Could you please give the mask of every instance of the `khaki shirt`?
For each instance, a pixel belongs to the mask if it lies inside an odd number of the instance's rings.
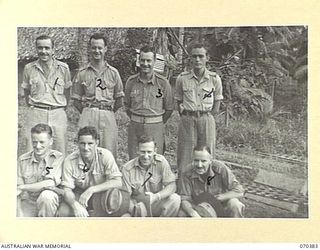
[[[181,110],[194,111],[211,111],[214,105],[214,102],[223,99],[222,92],[222,85],[220,77],[214,72],[212,72],[206,69],[203,77],[199,83],[193,71],[188,72],[184,72],[179,75],[176,81],[176,86],[175,97],[174,97],[176,101],[181,102]]]
[[[23,76],[22,88],[30,90],[29,101],[29,105],[37,105],[61,106],[66,106],[67,102],[64,93],[64,89],[68,88],[72,85],[70,73],[69,68],[67,64],[57,60],[53,58],[53,65],[47,78],[38,60],[27,64],[24,69]]]
[[[97,185],[117,177],[121,177],[122,175],[118,167],[112,154],[109,150],[102,148],[98,147],[95,154],[95,158],[88,171],[86,171],[85,164],[82,159],[79,150],[72,153],[66,157],[63,167],[62,180],[61,184],[66,187],[73,189],[77,187],[84,190],[91,186]]]
[[[63,154],[55,150],[50,150],[48,154],[40,162],[36,160],[33,151],[27,153],[20,156],[18,160],[18,164],[17,177],[18,175],[17,185],[37,183],[42,181],[52,179],[55,183],[55,185],[59,185],[61,181],[62,165],[64,159]],[[40,192],[28,192],[31,198],[36,198],[39,196]]]
[[[209,172],[208,176],[210,176],[210,181],[202,179],[199,174],[196,173],[194,169],[182,174],[182,177],[179,183],[178,188],[182,200],[187,200],[191,201],[202,192],[208,192],[214,195],[221,194],[230,191],[234,191],[243,194],[244,190],[230,169],[223,163],[221,161],[213,160],[209,168]]]
[[[105,102],[111,106],[113,106],[115,99],[124,96],[122,80],[121,79],[117,69],[113,67],[106,63],[104,69],[98,72],[90,63],[85,67],[80,69],[76,75],[73,80],[74,83],[72,97],[75,99],[83,101],[92,101]]]
[[[156,193],[160,191],[167,185],[175,181],[175,176],[171,170],[170,166],[166,159],[161,155],[155,153],[154,159],[148,170],[139,165],[139,157],[134,158],[125,164],[122,169],[124,190],[128,191],[129,193],[142,192],[151,192]]]
[[[172,94],[171,87],[169,83],[166,78],[158,74],[154,73],[151,80],[146,84],[141,81],[139,74],[134,75],[129,78],[126,83],[125,90],[125,102],[126,108],[130,110],[134,114],[142,116],[159,116],[164,114],[166,110],[173,110],[173,99]]]

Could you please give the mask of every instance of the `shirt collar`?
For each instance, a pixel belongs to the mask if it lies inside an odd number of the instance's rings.
[[[96,68],[93,66],[91,62],[89,62],[87,66],[87,68],[91,68],[92,69],[96,72],[98,72]],[[110,65],[106,62],[104,60],[104,65],[103,70],[104,70],[110,67]]]
[[[208,79],[211,77],[209,75],[210,71],[206,68],[205,67],[204,76],[203,74],[203,79]],[[190,79],[193,78],[194,78],[198,79],[193,70],[192,68],[191,73]]]
[[[39,161],[37,160],[35,156],[34,151],[33,151],[31,155],[31,159],[30,159],[32,163],[38,163],[42,160]],[[53,153],[49,151],[43,159],[45,163],[49,162],[49,159],[52,154]]]
[[[35,67],[36,67],[43,72],[43,70],[40,63],[40,59],[39,59],[35,61]],[[59,67],[59,64],[58,64],[56,59],[54,58],[52,58],[52,67],[55,68]]]
[[[155,85],[155,81],[156,81],[155,77],[155,73],[153,71],[151,79],[146,83],[150,83],[154,85]],[[140,75],[138,75],[138,81],[139,81],[143,83],[143,82],[140,77]]]
[[[129,168],[132,169],[133,167],[140,168],[141,170],[145,170],[144,169],[140,164],[139,161],[139,157],[136,157],[133,161],[132,166]],[[155,166],[155,159],[153,159],[153,161],[151,163],[149,168],[148,169],[152,167],[154,164]]]

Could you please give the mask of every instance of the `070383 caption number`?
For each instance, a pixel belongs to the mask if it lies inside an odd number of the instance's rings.
[[[305,249],[313,249],[318,248],[318,244],[307,244],[303,243],[305,244],[299,244],[299,247]]]

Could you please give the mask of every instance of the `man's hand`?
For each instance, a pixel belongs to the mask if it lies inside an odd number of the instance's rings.
[[[191,217],[200,218],[201,218],[201,217],[196,210],[193,210],[190,214]]]
[[[145,194],[150,196],[150,204],[154,204],[153,203],[160,200],[160,198],[159,194],[155,193],[157,194],[155,194],[151,192],[145,192]]]
[[[222,194],[218,194],[214,196],[217,200],[222,201],[225,199],[224,195]]]
[[[86,208],[79,203],[77,201],[76,203],[75,201],[74,206],[73,208],[75,217],[89,217],[88,210],[87,212]]]
[[[91,197],[93,194],[92,190],[89,188],[84,192],[82,193],[79,199],[79,203],[83,206],[86,207],[88,206],[88,202]]]

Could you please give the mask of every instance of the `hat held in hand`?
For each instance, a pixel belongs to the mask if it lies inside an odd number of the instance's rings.
[[[203,212],[204,215],[216,215],[214,216],[204,216],[202,217],[226,217],[225,211],[223,206],[221,202],[215,198],[213,194],[207,192],[203,192],[194,198],[195,203],[195,205],[196,203],[198,208],[200,206],[198,213],[202,216],[200,213],[199,212],[199,211]],[[213,208],[214,212],[213,214],[212,210]]]
[[[102,209],[107,215],[108,216],[114,217],[118,217],[122,215],[127,212],[128,212],[129,208],[130,200],[130,195],[128,192],[115,188],[113,188],[108,190],[101,195],[101,205]]]

